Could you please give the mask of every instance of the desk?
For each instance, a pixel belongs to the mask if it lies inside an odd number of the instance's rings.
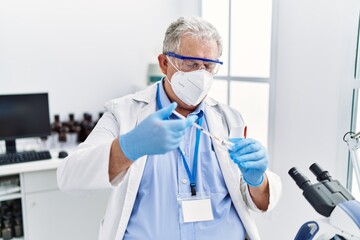
[[[54,158],[50,160],[44,160],[32,162],[0,166],[0,178],[6,176],[18,176],[20,180],[20,193],[16,193],[3,196],[0,196],[0,201],[15,199],[20,199],[22,207],[24,237],[21,239],[28,240],[96,240],[98,236],[99,223],[105,212],[108,195],[106,191],[98,193],[88,197],[77,197],[59,191],[56,178],[56,169],[62,163],[62,159]],[[52,157],[57,155],[52,153]]]

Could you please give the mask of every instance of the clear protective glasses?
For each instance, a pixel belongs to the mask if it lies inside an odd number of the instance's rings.
[[[167,52],[166,55],[174,58],[174,65],[181,71],[187,72],[194,71],[202,69],[204,69],[210,73],[214,75],[218,72],[220,67],[223,63],[222,61],[204,58],[201,58],[186,56],[179,55],[172,52]]]

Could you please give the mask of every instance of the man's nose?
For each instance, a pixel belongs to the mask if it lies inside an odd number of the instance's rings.
[[[204,64],[200,64],[202,65],[199,67],[199,70],[203,69],[206,70],[206,68]]]

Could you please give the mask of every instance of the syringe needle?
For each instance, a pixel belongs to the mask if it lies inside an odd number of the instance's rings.
[[[213,139],[217,141],[222,145],[228,148],[228,149],[232,149],[233,143],[227,140],[223,139],[221,139],[215,136],[196,123],[195,122],[191,124],[197,128],[203,133]],[[186,117],[185,117],[176,111],[174,109],[173,114],[182,119],[186,119]]]

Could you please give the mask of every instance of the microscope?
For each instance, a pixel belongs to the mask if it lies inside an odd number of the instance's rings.
[[[311,172],[315,175],[318,182],[314,184],[295,167],[291,168],[288,172],[300,189],[303,189],[303,194],[306,199],[318,213],[325,217],[315,221],[310,221],[303,224],[296,235],[295,240],[360,240],[360,204],[337,180],[333,180],[329,173],[321,168],[318,164],[314,163],[310,167]]]

